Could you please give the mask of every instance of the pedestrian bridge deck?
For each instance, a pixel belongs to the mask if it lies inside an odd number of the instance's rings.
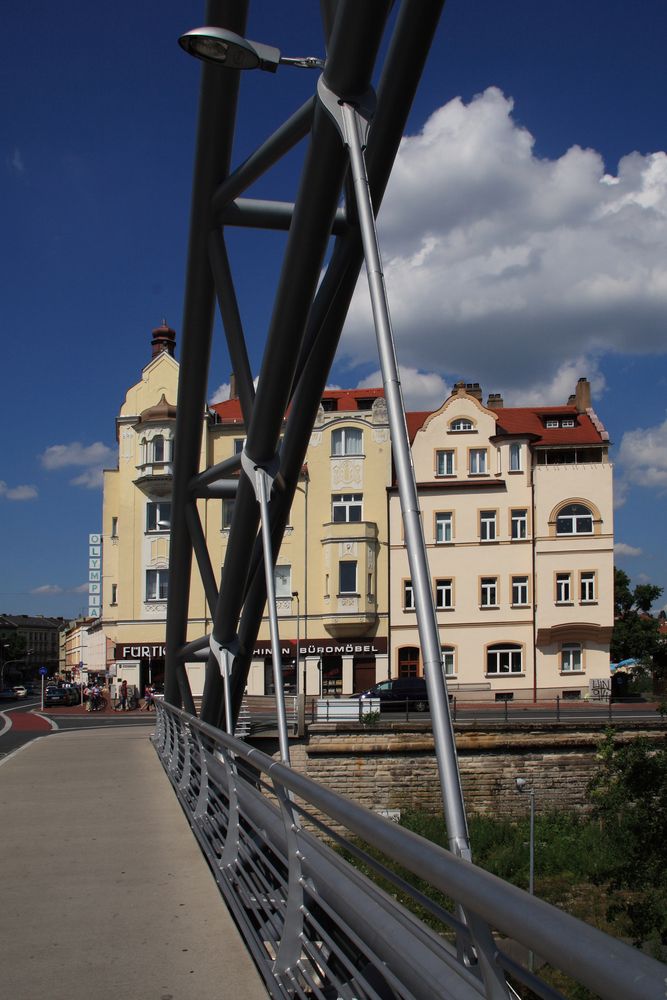
[[[99,1000],[187,1000],[209,996],[250,1000],[268,995],[228,911],[146,732],[116,727],[88,732],[59,733],[34,741],[0,764],[0,882],[3,902],[0,908],[0,939],[3,944],[2,993],[15,1000],[95,998]]]

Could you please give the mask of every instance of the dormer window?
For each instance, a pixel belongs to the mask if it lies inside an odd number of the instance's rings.
[[[564,418],[561,422],[561,426],[564,428],[574,428],[575,424],[574,419],[568,418]]]
[[[471,420],[464,418],[457,418],[450,423],[450,432],[468,432],[474,430],[474,426]]]
[[[556,419],[547,419],[545,422],[545,427],[548,429],[555,429],[559,427],[559,421]]]

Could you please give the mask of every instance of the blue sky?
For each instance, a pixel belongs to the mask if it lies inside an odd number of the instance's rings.
[[[580,374],[592,379],[595,409],[611,434],[616,465],[618,562],[635,581],[652,580],[667,589],[666,543],[663,521],[667,480],[667,175],[665,31],[667,8],[662,0],[647,0],[630,8],[619,0],[499,5],[491,0],[451,0],[447,3],[381,217],[381,239],[407,404],[437,406],[459,376],[505,395],[506,403],[564,402]],[[2,261],[0,320],[4,348],[0,398],[0,612],[74,616],[86,607],[87,533],[101,529],[100,467],[114,463],[114,419],[124,396],[150,355],[150,331],[164,316],[180,335],[199,69],[177,46],[178,34],[203,22],[203,2],[119,3],[103,10],[76,0],[60,5],[11,0],[4,11],[6,45],[0,70],[4,102],[0,173]],[[258,372],[282,235],[234,234],[230,249],[254,365]],[[237,162],[311,92],[314,75],[286,69],[277,74],[245,74],[234,157]],[[248,36],[278,45],[285,54],[322,54],[317,2],[251,2]],[[377,381],[377,365],[363,295],[356,296],[331,381],[346,388]],[[299,156],[293,155],[255,190],[261,196],[291,198],[298,176]],[[219,340],[214,353],[210,394],[223,393],[230,365]]]

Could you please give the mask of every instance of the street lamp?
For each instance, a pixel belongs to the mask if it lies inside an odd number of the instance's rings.
[[[534,789],[524,778],[518,777],[515,780],[517,791],[520,793],[528,792],[530,799],[530,822],[529,845],[529,894],[534,895],[534,856],[535,838],[534,834],[535,824],[535,794]],[[534,962],[533,950],[529,950],[528,955],[528,967],[530,972],[533,972]]]
[[[209,26],[191,30],[179,38],[179,43],[186,52],[206,62],[212,63],[236,70],[259,69],[275,73],[280,63],[303,68],[323,68],[324,61],[316,57],[283,57],[276,47],[248,40],[226,29]]]
[[[27,662],[26,658],[34,651],[28,649],[22,658],[14,658],[3,662],[0,671],[0,689],[4,689],[4,680],[5,668],[13,663],[23,663]],[[8,643],[2,648],[8,648]]]
[[[296,650],[295,661],[296,679],[297,687],[299,684],[299,658],[300,636],[300,600],[298,591],[292,591],[292,598],[296,600],[297,609],[296,618]],[[302,687],[302,691],[305,697],[306,691],[306,684],[305,669],[304,671],[303,682]]]

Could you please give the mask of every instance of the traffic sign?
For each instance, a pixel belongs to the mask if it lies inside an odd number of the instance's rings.
[[[42,676],[46,676],[48,673],[48,669],[43,666],[39,668],[39,674]]]

